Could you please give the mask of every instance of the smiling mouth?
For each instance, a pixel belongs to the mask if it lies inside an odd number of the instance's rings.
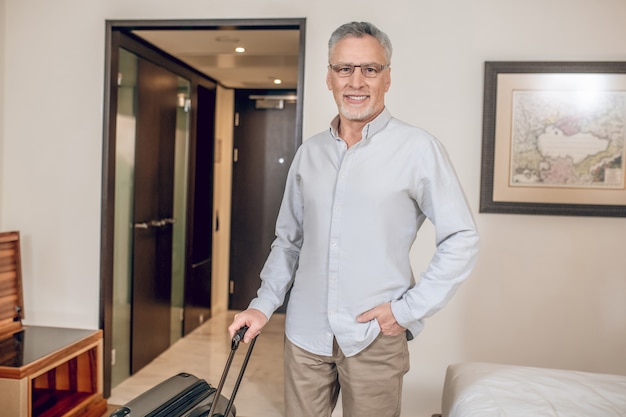
[[[362,101],[368,98],[370,96],[364,95],[345,95],[346,98],[350,100],[357,101]]]

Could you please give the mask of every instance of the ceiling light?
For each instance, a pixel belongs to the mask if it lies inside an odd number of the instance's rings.
[[[245,48],[243,47],[236,47],[235,50],[235,52],[240,53],[241,53],[245,52]]]
[[[276,84],[277,84],[277,85],[282,83],[282,80],[277,78],[273,80],[273,83]]]

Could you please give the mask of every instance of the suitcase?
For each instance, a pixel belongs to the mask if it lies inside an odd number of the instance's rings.
[[[114,411],[109,417],[206,417],[210,416],[217,417],[236,417],[236,409],[233,402],[242,379],[253,348],[256,341],[256,336],[251,342],[229,399],[220,394],[222,389],[237,349],[248,327],[242,327],[235,335],[232,340],[230,353],[219,383],[217,389],[202,379],[187,373],[180,373],[169,378],[132,400],[122,407]]]

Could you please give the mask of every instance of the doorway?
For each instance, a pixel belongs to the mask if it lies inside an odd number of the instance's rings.
[[[188,83],[186,91],[177,93],[179,108],[188,109],[187,120],[188,137],[187,150],[179,153],[177,147],[174,156],[176,161],[182,160],[184,168],[181,174],[186,180],[185,192],[174,191],[174,207],[181,211],[171,217],[161,217],[145,220],[161,222],[165,219],[171,219],[172,224],[166,226],[172,228],[173,246],[178,246],[182,251],[180,255],[172,255],[172,270],[183,269],[183,282],[179,284],[172,281],[170,304],[172,340],[192,330],[194,322],[198,323],[210,315],[210,305],[201,305],[217,297],[228,301],[228,274],[206,278],[217,262],[229,262],[227,257],[213,258],[214,246],[210,239],[217,230],[230,230],[230,224],[226,221],[219,222],[210,190],[207,195],[207,187],[211,185],[213,164],[211,158],[219,159],[219,153],[213,154],[214,149],[228,143],[223,137],[205,146],[196,141],[200,130],[213,130],[210,120],[203,128],[199,122],[198,103],[202,96],[212,98],[214,105],[216,88],[228,88],[175,56],[161,50],[157,54],[162,58],[167,56],[163,66],[172,71]],[[304,50],[304,19],[254,19],[250,20],[184,21],[108,21],[106,32],[106,75],[103,162],[101,257],[101,326],[104,331],[104,395],[109,396],[112,384],[112,362],[119,362],[124,353],[113,350],[113,341],[114,319],[119,312],[114,307],[115,292],[113,282],[118,268],[113,261],[121,249],[115,240],[124,234],[116,226],[116,198],[115,185],[117,166],[115,157],[118,150],[115,142],[118,89],[117,81],[120,56],[113,48],[124,36],[137,31],[172,31],[186,33],[197,31],[219,31],[223,28],[239,30],[297,30],[299,34],[295,126],[293,138],[295,143],[301,143],[302,97]],[[196,268],[201,277],[193,286],[192,267]],[[133,266],[135,260],[130,256],[124,265],[127,270]],[[154,53],[157,48],[133,37]],[[214,114],[216,109],[208,109],[203,115]],[[126,320],[122,326],[131,327],[131,320]],[[197,240],[201,236],[210,238],[201,242]],[[128,230],[126,244],[132,239]],[[218,251],[222,254],[229,251],[222,248]],[[220,155],[227,155],[229,147],[223,146],[227,150]],[[132,286],[127,286],[126,291],[130,294]],[[205,248],[194,253],[194,248]],[[219,280],[223,290],[215,283]],[[230,217],[222,214],[222,220]],[[176,317],[185,319],[177,322]],[[197,155],[204,155],[200,160]]]
[[[229,308],[235,310],[244,310],[255,296],[260,283],[260,272],[264,264],[275,236],[275,226],[288,171],[298,146],[294,138],[297,99],[294,91],[286,90],[237,90],[235,97],[235,119],[232,197],[229,303]],[[284,312],[284,306],[277,311]]]
[[[198,184],[206,187],[207,181],[195,181],[198,172],[189,157],[193,144],[199,141],[213,143],[213,136],[203,136],[205,130],[191,129],[193,90],[215,88],[215,84],[199,80],[174,65],[168,65],[159,54],[137,40],[122,33],[117,33],[113,44],[117,62],[114,115],[115,132],[112,139],[115,151],[113,161],[115,168],[113,201],[114,200],[112,245],[114,249],[112,264],[113,269],[111,310],[112,326],[109,334],[111,342],[111,382],[118,383],[147,364],[183,335],[186,287],[194,282],[186,278],[190,271],[188,256],[193,251],[196,240],[189,244],[187,236],[211,236],[211,226],[197,220],[188,206],[197,200],[190,197],[190,183],[211,206],[211,187],[199,191]],[[212,100],[210,95],[194,98],[195,108],[206,107],[212,112],[215,103],[204,104],[204,99]],[[210,296],[200,290],[196,292],[204,301],[203,305],[196,303],[196,307],[210,309]],[[205,177],[212,178],[212,164],[208,164]],[[211,125],[211,117],[205,117],[200,125]],[[206,157],[204,152],[193,152],[197,156]],[[210,285],[210,274],[203,279]]]

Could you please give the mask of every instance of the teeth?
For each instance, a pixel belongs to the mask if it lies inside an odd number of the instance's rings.
[[[367,96],[363,96],[365,95],[361,96],[348,96],[349,99],[356,100],[363,100],[367,98]]]

